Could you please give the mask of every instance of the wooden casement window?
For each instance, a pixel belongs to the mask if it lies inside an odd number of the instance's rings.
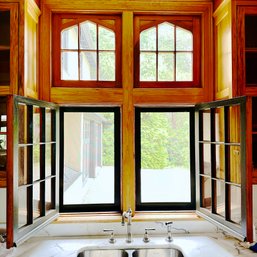
[[[192,87],[200,87],[200,18],[193,16],[137,16],[135,19],[135,33],[134,38],[135,54],[134,58],[135,72],[135,87],[146,88],[161,88]]]
[[[99,87],[121,87],[121,21],[120,16],[95,15],[53,14],[53,53],[52,57],[53,75],[53,86],[80,87],[88,87],[92,88]]]

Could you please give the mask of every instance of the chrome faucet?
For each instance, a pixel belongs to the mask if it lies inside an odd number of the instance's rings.
[[[121,223],[123,227],[125,224],[125,219],[127,219],[127,237],[126,241],[127,243],[131,243],[132,241],[132,233],[131,229],[132,221],[132,210],[130,207],[128,210],[123,212],[122,217],[122,221]]]

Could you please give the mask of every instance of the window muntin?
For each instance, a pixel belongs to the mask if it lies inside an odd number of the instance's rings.
[[[136,108],[136,182],[137,210],[159,210],[194,209],[194,173],[192,163],[194,158],[193,141],[193,111],[189,109],[163,108]]]
[[[171,16],[158,16],[154,17],[140,16],[136,16],[135,21],[135,87],[199,87],[200,63],[200,34],[199,19],[195,17],[184,17],[186,18]]]
[[[54,17],[54,23],[60,25],[53,31],[53,39],[54,56],[53,69],[54,67],[53,80],[55,86],[72,86],[95,87],[120,87],[120,79],[121,55],[120,50],[121,48],[120,17],[118,16],[74,15],[70,17],[67,15],[56,15]]]
[[[61,155],[61,188],[60,211],[98,211],[115,210],[119,210],[120,202],[120,145],[119,108],[113,107],[78,107],[61,108],[61,141],[63,145]]]

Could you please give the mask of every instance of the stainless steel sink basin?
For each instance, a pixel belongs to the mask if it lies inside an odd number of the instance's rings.
[[[84,250],[83,252],[79,253],[77,257],[128,257],[128,255],[126,251],[124,250],[118,250],[114,249],[116,250]]]
[[[170,249],[166,248],[164,249],[158,248],[156,249],[133,249],[125,250],[127,249],[117,250],[118,249],[112,250],[85,250],[77,255],[77,257],[183,257],[183,256],[182,252],[176,249]]]
[[[132,256],[135,257],[183,257],[183,256],[182,252],[176,249],[161,249],[157,248],[159,249],[138,249],[133,252]]]

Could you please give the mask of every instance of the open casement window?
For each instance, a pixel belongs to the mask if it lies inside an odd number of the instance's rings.
[[[153,87],[160,88],[165,87],[169,88],[184,87],[200,87],[200,41],[200,18],[192,16],[135,16],[135,54],[134,58],[135,74],[135,87]]]
[[[246,118],[245,114],[246,102],[246,97],[241,97],[227,100],[197,105],[196,108],[196,122],[198,134],[197,153],[198,158],[196,167],[197,179],[200,197],[197,201],[197,209],[203,217],[217,224],[221,224],[223,227],[242,239],[248,238],[250,240],[252,228],[252,220],[247,214],[247,208],[252,204],[246,196],[250,187],[246,178],[246,133]]]
[[[89,15],[83,15],[53,14],[53,56],[52,60],[53,72],[53,86],[100,87],[121,87],[121,21],[119,16]]]
[[[41,228],[45,224],[47,224],[57,217],[58,213],[58,163],[57,159],[58,153],[58,144],[56,132],[56,125],[58,121],[58,108],[55,104],[31,99],[19,96],[9,96],[7,99],[7,129],[8,133],[7,148],[7,248],[20,243],[28,237],[32,232]]]

